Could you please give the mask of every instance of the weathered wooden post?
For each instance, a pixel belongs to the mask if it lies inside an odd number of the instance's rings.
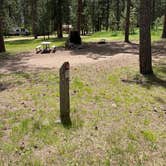
[[[70,112],[70,103],[69,86],[69,74],[70,66],[69,62],[66,62],[61,66],[60,71],[60,117],[62,124],[67,125],[71,125]]]

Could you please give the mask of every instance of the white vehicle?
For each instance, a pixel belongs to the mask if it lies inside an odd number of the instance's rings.
[[[14,28],[15,27],[11,28],[10,32],[9,30],[9,35],[29,35],[30,33],[27,29],[18,27]]]
[[[64,31],[68,33],[73,29],[73,26],[71,25],[64,25],[66,24],[62,25],[63,32]]]

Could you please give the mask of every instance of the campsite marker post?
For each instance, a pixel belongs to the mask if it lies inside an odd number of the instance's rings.
[[[60,118],[63,125],[71,125],[70,112],[70,102],[69,85],[69,79],[70,75],[69,77],[70,66],[69,62],[66,62],[61,66],[60,71]]]

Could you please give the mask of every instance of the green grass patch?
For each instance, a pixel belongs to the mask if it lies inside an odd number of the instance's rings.
[[[51,46],[54,45],[59,46],[57,47],[62,46],[64,46],[64,44],[66,40],[66,38],[61,39],[53,38],[52,38],[45,40],[41,38],[37,39],[30,39],[32,38],[28,39],[27,38],[25,39],[17,40],[7,41],[5,42],[7,51],[10,52],[15,53],[24,52],[31,51],[35,50],[36,46],[40,45],[41,43],[41,42],[45,41],[49,41],[51,42]]]
[[[10,163],[10,165],[19,165],[19,163],[26,165],[121,165],[151,165],[155,162],[161,165],[165,164],[165,108],[166,98],[164,81],[166,77],[165,68],[163,64],[166,60],[162,59],[162,63],[154,66],[154,76],[149,77],[140,75],[135,67],[128,67],[113,69],[108,66],[103,65],[101,70],[97,70],[99,66],[83,66],[75,68],[71,68],[72,77],[70,83],[71,111],[72,127],[66,128],[56,121],[59,119],[59,74],[57,70],[32,72],[18,72],[0,75],[0,82],[7,86],[6,89],[0,91],[0,113],[1,117],[0,126],[0,165],[4,165]]]
[[[36,46],[41,44],[42,40],[43,41],[45,40],[41,37],[40,37],[37,39],[36,40],[31,37],[14,37],[10,38],[7,38],[5,43],[7,51],[11,53],[15,53],[31,51],[35,50]],[[102,32],[97,32],[91,35],[87,36],[82,36],[83,43],[84,42],[97,42],[101,40],[101,39],[105,39],[108,41],[124,41],[124,32],[120,31],[100,31]],[[64,46],[67,38],[66,35],[65,36],[63,39],[59,39],[52,36],[50,36],[50,39],[46,39],[46,41],[48,41],[52,42],[51,45],[62,46]],[[151,35],[152,33],[152,41],[157,41],[161,39],[162,29],[163,28],[159,28],[156,30],[155,30],[152,29]],[[137,29],[135,29],[134,33],[130,34],[130,40],[133,41],[139,41],[139,30]]]
[[[155,142],[157,141],[157,137],[155,133],[149,130],[143,130],[145,131],[141,131],[141,132],[146,140],[147,140],[154,143]]]

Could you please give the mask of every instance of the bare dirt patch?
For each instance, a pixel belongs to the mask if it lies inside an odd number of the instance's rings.
[[[41,54],[37,54],[34,52],[21,53],[11,59],[1,61],[0,64],[0,73],[5,73],[18,71],[33,70],[46,69],[59,68],[63,62],[67,61],[73,66],[85,64],[94,64],[104,62],[108,62],[112,64],[110,65],[117,66],[125,66],[138,64],[138,58],[139,48],[138,44],[132,43],[126,44],[128,43],[120,42],[109,42],[111,43],[102,44],[92,43],[84,44],[82,49],[66,50],[62,48],[59,48],[55,53]],[[164,41],[162,42],[155,43],[153,52],[156,58],[160,56],[164,56],[166,49],[164,46]]]

